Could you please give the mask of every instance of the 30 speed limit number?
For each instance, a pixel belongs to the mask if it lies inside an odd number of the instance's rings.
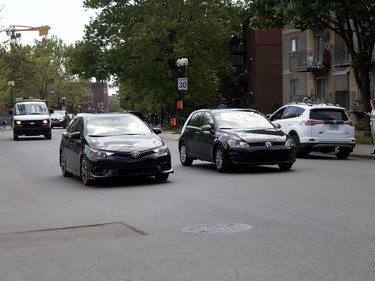
[[[177,85],[178,83],[177,87],[178,85],[178,90],[187,90],[188,88],[188,79],[186,78],[178,78]]]

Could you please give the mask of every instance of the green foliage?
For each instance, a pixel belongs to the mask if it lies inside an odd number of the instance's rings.
[[[81,96],[88,84],[86,83],[78,83],[77,78],[66,71],[66,45],[59,39],[53,37],[50,39],[44,38],[39,41],[35,41],[35,46],[23,46],[13,42],[8,49],[5,45],[0,49],[0,90],[0,103],[9,108],[11,105],[11,88],[7,83],[12,80],[15,84],[12,88],[13,103],[15,98],[22,97],[26,98],[31,97],[36,98],[45,99],[50,107],[56,107],[61,105],[62,97],[65,97],[65,104],[72,107],[79,104]]]
[[[176,66],[176,60],[183,55],[190,59],[185,74],[189,81],[189,90],[185,93],[186,105],[192,109],[197,107],[214,105],[221,102],[219,87],[218,73],[229,74],[234,72],[228,61],[228,42],[232,34],[241,36],[241,30],[240,26],[247,14],[243,4],[232,4],[232,1],[219,0],[203,1],[188,0],[184,1],[176,0],[165,1],[159,0],[129,1],[93,0],[84,1],[86,7],[100,10],[98,17],[90,22],[87,28],[84,42],[77,43],[70,53],[72,58],[69,62],[70,71],[86,77],[95,77],[99,79],[110,75],[114,76],[117,84],[120,88],[121,103],[124,108],[133,107],[145,107],[149,109],[156,106],[175,107],[175,102],[179,95],[177,89],[178,70]]]
[[[362,131],[356,131],[355,137],[356,139],[356,143],[359,144],[373,144],[373,140],[372,139],[371,134],[366,134]]]
[[[271,110],[272,114],[274,112],[282,106],[277,102],[275,102],[272,106]]]

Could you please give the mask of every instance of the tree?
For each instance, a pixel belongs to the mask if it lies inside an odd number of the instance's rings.
[[[302,31],[309,29],[314,30],[331,30],[343,39],[350,55],[352,60],[352,66],[356,82],[360,90],[363,100],[365,112],[370,111],[369,101],[371,97],[370,86],[370,69],[375,41],[375,0],[369,0],[364,1],[358,0],[257,0],[253,0],[250,6],[252,16],[250,22],[251,28],[282,28],[291,26]],[[365,122],[365,131],[370,131],[369,122]]]
[[[227,59],[228,55],[228,41],[231,35],[241,32],[240,26],[246,14],[244,8],[227,0],[198,1],[194,0],[149,0],[137,1],[85,0],[85,7],[100,10],[96,19],[92,20],[86,28],[86,35],[84,41],[75,45],[75,55],[71,54],[78,59],[70,62],[70,69],[75,71],[80,75],[94,75],[98,80],[113,75],[117,84],[127,89],[120,91],[120,95],[126,94],[126,101],[132,96],[139,103],[149,107],[160,106],[175,106],[175,102],[178,97],[176,60],[184,54],[190,60],[185,72],[189,80],[189,89],[185,97],[186,104],[192,108],[202,106],[215,106],[220,100],[218,72],[227,74],[233,71]]]
[[[85,92],[84,88],[88,86],[88,82],[84,83],[79,83],[77,77],[66,72],[66,46],[62,40],[53,37],[49,39],[45,38],[39,41],[35,41],[35,46],[24,46],[16,43],[12,43],[10,48],[3,47],[0,51],[0,67],[1,65],[0,77],[3,76],[4,84],[4,92],[0,91],[0,102],[4,100],[6,105],[10,107],[10,100],[4,96],[9,95],[10,88],[6,81],[14,81],[13,94],[13,103],[15,98],[22,97],[29,97],[45,99],[50,107],[60,107],[62,101],[62,97],[65,97],[65,104],[71,107],[80,103],[81,94]],[[0,82],[0,89],[2,87]]]

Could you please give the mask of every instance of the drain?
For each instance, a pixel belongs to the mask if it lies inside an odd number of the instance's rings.
[[[252,226],[247,224],[233,223],[211,223],[207,224],[194,225],[182,228],[183,233],[184,232],[196,234],[213,234],[230,233],[241,232],[249,230],[253,227]]]

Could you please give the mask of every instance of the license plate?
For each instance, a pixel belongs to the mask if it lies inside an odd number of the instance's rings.
[[[329,130],[339,130],[339,125],[335,124],[329,124]]]

